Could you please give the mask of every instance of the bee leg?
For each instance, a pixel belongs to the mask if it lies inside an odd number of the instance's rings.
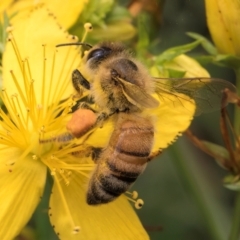
[[[103,127],[103,123],[106,119],[114,114],[119,112],[118,109],[111,109],[110,112],[106,113],[108,112],[103,112],[99,113],[99,114],[97,118],[96,125],[97,123],[100,127],[101,128]]]
[[[95,113],[96,113],[96,110],[93,109],[89,104],[90,103],[84,102],[80,102],[78,105],[78,109],[88,109]]]
[[[92,147],[92,152],[91,156],[92,160],[96,163],[100,157],[101,151],[102,153],[102,148],[100,148]]]
[[[101,114],[100,112],[97,118],[96,124],[99,125],[100,128],[104,127],[103,126],[104,119],[105,121],[109,116],[110,115],[105,112],[101,112]]]
[[[83,87],[88,90],[90,89],[90,83],[86,80],[78,69],[75,69],[72,73],[72,83],[75,90],[81,95],[81,87]]]

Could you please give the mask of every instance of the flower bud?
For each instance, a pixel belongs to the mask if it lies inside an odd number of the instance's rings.
[[[213,41],[217,48],[220,53],[225,54],[229,54],[233,55],[240,56],[240,33],[239,35],[240,29],[240,0],[205,0],[207,20],[207,22]]]

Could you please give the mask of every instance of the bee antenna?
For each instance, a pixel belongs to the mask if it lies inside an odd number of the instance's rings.
[[[74,43],[65,43],[56,45],[56,47],[68,46],[73,45],[81,45],[89,47],[87,48],[92,48],[92,45],[88,44],[89,43],[76,42]]]

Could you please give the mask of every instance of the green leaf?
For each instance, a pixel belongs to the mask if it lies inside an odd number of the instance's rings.
[[[224,147],[211,142],[205,141],[201,141],[204,146],[215,156],[216,161],[221,167],[225,169],[227,168],[226,165],[227,162],[230,162],[229,157],[229,153],[225,147],[224,149]]]
[[[192,50],[193,49],[198,46],[201,42],[201,40],[196,40],[198,41],[192,42],[192,43],[179,46],[171,48],[168,49],[158,56],[156,58],[156,64],[162,64],[166,62],[170,61],[176,57],[182,54]]]
[[[236,56],[230,55],[215,55],[217,56],[209,55],[201,55],[203,56],[198,56],[194,58],[202,65],[212,63],[219,66],[226,67],[234,69],[239,69],[240,67],[240,58]]]
[[[2,54],[5,48],[6,41],[7,39],[7,32],[6,30],[9,25],[10,25],[9,21],[9,17],[8,16],[4,11],[3,16],[3,22],[0,22],[0,54]]]
[[[136,51],[138,55],[138,57],[142,57],[143,53],[146,53],[146,50],[149,46],[149,32],[147,28],[147,18],[146,14],[140,14],[138,17],[138,22],[137,26],[138,34],[138,40],[136,48]]]
[[[201,42],[201,44],[203,47],[209,54],[213,55],[217,55],[218,53],[217,49],[216,48],[208,39],[201,35],[196,33],[190,32],[188,32],[187,35],[196,40],[202,41]]]
[[[217,55],[214,61],[217,63],[218,63],[222,66],[229,67],[235,69],[239,69],[240,65],[240,57],[235,56],[231,55]]]
[[[121,20],[122,21],[126,20],[127,21],[131,19],[131,16],[128,10],[124,7],[122,7],[118,5],[114,5],[110,12],[107,15],[106,22],[109,23],[119,21]]]
[[[214,63],[214,61],[215,57],[210,55],[203,55],[201,56],[197,56],[193,58],[202,65],[205,65],[210,63]]]
[[[235,191],[240,191],[240,180],[238,176],[229,175],[225,177],[224,180],[224,186],[229,189]]]
[[[169,78],[183,78],[186,72],[185,71],[181,71],[172,69],[166,69],[168,70]]]
[[[78,21],[78,25],[80,21],[82,23],[91,22],[93,25],[102,26],[104,25],[104,21],[103,21],[106,16],[111,10],[113,6],[114,2],[113,0],[93,0],[89,1],[86,7],[85,6],[86,11],[83,11]]]

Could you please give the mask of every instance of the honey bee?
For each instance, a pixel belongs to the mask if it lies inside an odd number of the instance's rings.
[[[103,204],[112,201],[122,194],[126,192],[144,170],[148,162],[155,156],[152,152],[154,141],[155,131],[154,116],[143,114],[145,109],[156,109],[161,103],[153,96],[154,92],[158,94],[165,93],[172,95],[176,94],[177,101],[182,100],[177,97],[177,93],[182,93],[194,99],[197,105],[196,114],[220,108],[222,91],[226,88],[228,88],[235,92],[235,87],[229,82],[219,79],[202,78],[184,79],[165,79],[153,78],[148,72],[145,66],[135,59],[127,49],[120,43],[103,42],[95,46],[86,45],[90,48],[83,60],[83,68],[74,70],[72,76],[72,82],[76,91],[81,95],[82,88],[89,90],[89,94],[97,106],[98,111],[97,114],[96,124],[103,121],[111,116],[114,120],[114,129],[106,146],[95,154],[96,167],[91,176],[88,187],[86,200],[89,205]],[[82,107],[91,108],[86,104],[82,104]],[[165,80],[171,83],[165,85]],[[79,43],[81,46],[85,43]]]

